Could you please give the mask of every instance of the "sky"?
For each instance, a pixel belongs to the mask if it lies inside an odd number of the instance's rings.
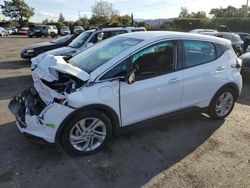
[[[147,19],[170,18],[177,17],[182,7],[186,7],[190,12],[205,11],[208,13],[213,8],[218,8],[222,7],[224,8],[230,5],[238,8],[245,4],[247,0],[184,0],[108,0],[108,2],[112,3],[114,9],[118,10],[121,15],[126,14],[130,15],[133,11],[134,18],[141,19]],[[91,16],[91,8],[95,3],[96,0],[24,0],[27,4],[35,9],[35,14],[30,20],[34,22],[40,22],[46,18],[50,20],[57,20],[60,12],[62,13],[67,20],[76,20],[79,16]],[[4,0],[0,0],[0,4],[2,4]]]

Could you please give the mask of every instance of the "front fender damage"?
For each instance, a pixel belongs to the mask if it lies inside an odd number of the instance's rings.
[[[89,74],[76,67],[73,66],[64,61],[63,57],[56,57],[49,55],[46,56],[43,56],[32,59],[33,64],[32,77],[34,81],[33,86],[25,90],[19,95],[14,97],[9,104],[9,109],[15,116],[17,120],[17,125],[20,131],[23,132],[40,137],[49,142],[54,143],[56,133],[63,120],[76,109],[68,106],[69,95],[81,91],[82,86],[84,86],[89,78]]]

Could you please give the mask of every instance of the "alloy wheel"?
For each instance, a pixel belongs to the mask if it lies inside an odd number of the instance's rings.
[[[233,106],[234,100],[234,99],[233,95],[229,92],[225,92],[221,94],[216,103],[215,110],[217,115],[221,117],[224,116],[230,112]]]
[[[93,118],[89,117],[90,118],[85,118],[76,123],[72,128],[70,132],[69,139],[72,146],[77,150],[82,152],[83,151],[92,151],[99,147],[103,143],[105,139],[107,134],[107,130],[104,122],[101,120],[97,118]]]

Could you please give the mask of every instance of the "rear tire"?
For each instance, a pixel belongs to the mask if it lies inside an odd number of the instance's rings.
[[[227,87],[218,91],[215,95],[210,104],[209,109],[209,114],[211,118],[216,119],[223,119],[229,115],[233,109],[235,104],[236,98],[236,94],[234,90],[228,87]]]
[[[103,113],[99,111],[95,110],[84,111],[79,113],[75,116],[66,124],[61,136],[61,142],[62,146],[65,150],[67,152],[71,154],[86,155],[94,153],[102,149],[108,143],[111,138],[112,134],[112,126],[110,121],[108,117]]]

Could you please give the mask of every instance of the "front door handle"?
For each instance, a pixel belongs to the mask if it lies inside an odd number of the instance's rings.
[[[179,78],[172,78],[174,79],[170,79],[168,83],[175,83],[181,81],[181,79]]]
[[[221,71],[225,70],[225,67],[224,66],[220,66],[216,68],[216,71]]]

